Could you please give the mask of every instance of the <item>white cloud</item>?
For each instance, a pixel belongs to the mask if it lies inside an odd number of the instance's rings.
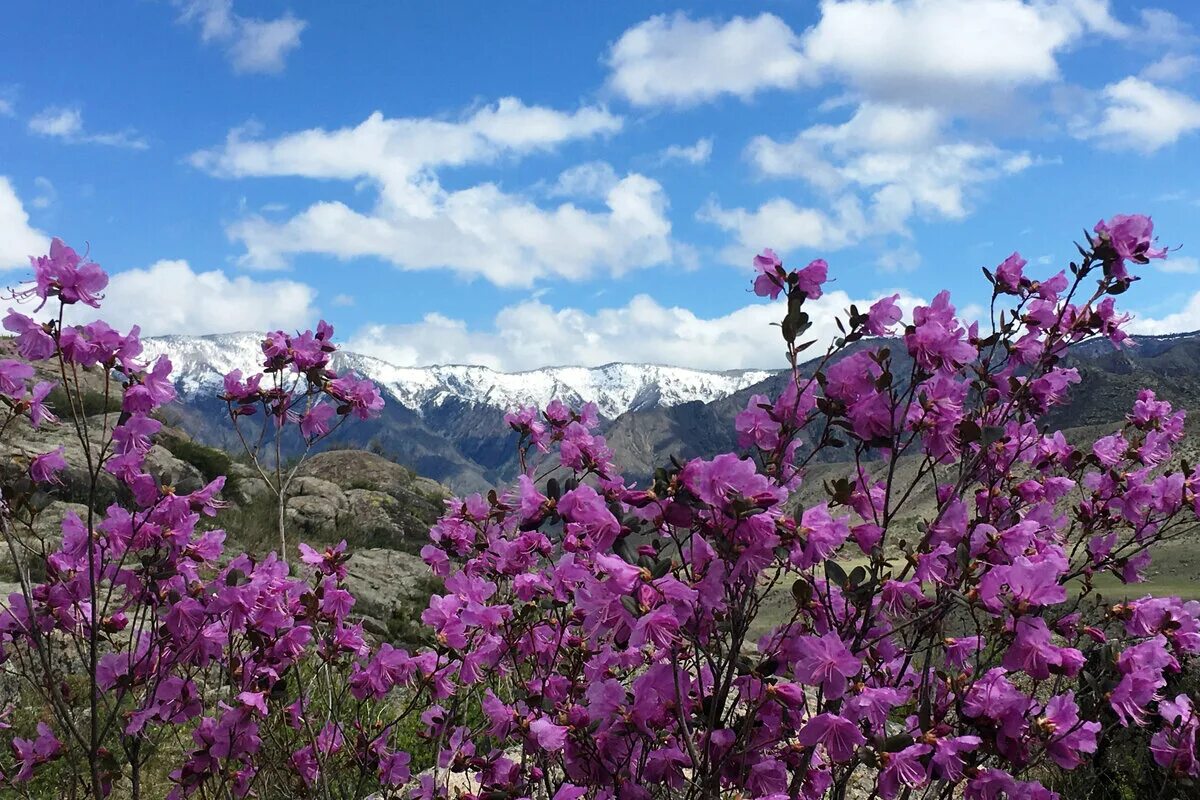
[[[258,131],[244,127],[231,130],[223,147],[195,152],[190,158],[192,165],[223,177],[288,176],[349,180],[368,177],[390,185],[420,181],[422,172],[436,168],[493,162],[504,155],[519,155],[552,148],[567,141],[614,133],[620,129],[623,121],[600,106],[585,106],[570,114],[539,106],[526,106],[519,98],[507,97],[492,105],[483,106],[458,121],[425,118],[387,118],[377,111],[357,126],[333,130],[309,129],[270,140],[250,138]]]
[[[276,19],[270,20],[240,16],[233,11],[233,0],[176,0],[182,8],[181,20],[199,25],[202,41],[206,43],[216,42],[224,45],[228,57],[235,72],[276,74],[284,71],[287,56],[300,45],[300,38],[308,23],[295,17],[289,12]]]
[[[1180,81],[1200,71],[1200,58],[1192,54],[1168,53],[1140,71],[1139,77],[1149,82],[1173,82]]]
[[[131,269],[111,275],[100,313],[110,324],[123,329],[135,324],[140,325],[144,335],[221,333],[248,330],[302,328],[311,326],[317,320],[317,311],[313,305],[317,291],[305,284],[288,280],[258,281],[245,276],[231,277],[221,270],[197,272],[185,260],[161,260],[144,269]],[[89,321],[97,315],[92,309],[78,309],[76,321]]]
[[[549,191],[551,196],[564,197],[603,199],[621,179],[610,164],[598,161],[584,163],[563,171]]]
[[[838,2],[824,1],[819,22],[803,35],[804,56],[825,73],[843,79],[869,98],[920,105],[977,105],[994,101],[997,93],[1059,79],[1057,56],[1089,31],[1120,37],[1126,30],[1109,15],[1106,0],[1048,0],[1030,3],[1015,0],[847,0]]]
[[[320,202],[280,225],[256,216],[232,225],[229,234],[248,248],[242,262],[251,267],[272,268],[283,266],[291,253],[320,253],[344,259],[374,255],[406,270],[450,269],[468,277],[480,276],[500,286],[528,286],[547,276],[578,280],[603,270],[613,274],[671,261],[673,250],[665,196],[658,182],[634,173],[620,180],[605,196],[606,211],[592,212],[568,202],[547,210],[489,183],[458,191],[445,191],[432,179],[425,184],[427,206],[421,214],[393,206],[365,215],[339,202]]]
[[[1102,94],[1104,106],[1096,120],[1084,115],[1075,119],[1072,124],[1073,131],[1078,138],[1097,140],[1102,146],[1114,149],[1131,149],[1149,153],[1171,144],[1183,136],[1200,129],[1200,101],[1177,91],[1160,87],[1140,78],[1131,76],[1105,87]]]
[[[718,317],[704,318],[685,308],[664,306],[647,295],[638,295],[622,306],[588,312],[577,308],[555,309],[535,299],[501,309],[489,329],[472,329],[465,322],[434,313],[411,325],[367,325],[346,343],[347,350],[373,355],[403,367],[453,363],[480,364],[507,372],[556,365],[596,366],[615,361],[657,363],[703,369],[724,369],[785,366],[784,349],[778,328],[770,325],[780,320],[785,310],[782,303],[755,302]],[[815,324],[808,337],[823,343],[838,334],[834,319],[854,302],[864,309],[870,301],[853,301],[839,289],[805,305]],[[904,293],[901,305],[907,310],[920,301]]]
[[[49,238],[43,233],[30,226],[28,215],[9,178],[5,176],[0,176],[0,270],[15,268],[29,268],[28,256],[46,253],[49,245]]]
[[[660,157],[662,162],[681,161],[695,165],[700,165],[708,162],[712,154],[713,142],[712,138],[700,138],[692,145],[671,145],[664,149]]]
[[[0,116],[13,116],[15,112],[12,102],[5,98],[0,97]]]
[[[1147,335],[1160,335],[1174,333],[1190,332],[1200,330],[1200,291],[1190,297],[1179,311],[1157,318],[1146,316],[1136,315],[1127,328],[1131,333]]]
[[[336,307],[350,307],[356,304],[355,298],[348,294],[338,294],[332,298],[332,304]]]
[[[710,212],[706,216],[725,229],[736,232],[741,248],[840,247],[856,243],[869,233],[907,233],[907,224],[913,215],[959,220],[969,214],[971,194],[981,184],[1027,169],[1034,161],[1028,154],[1003,150],[985,142],[953,141],[944,130],[947,124],[943,114],[935,110],[864,102],[844,124],[811,126],[786,142],[759,135],[747,145],[745,156],[763,178],[800,178],[830,197],[830,211],[799,207],[782,197],[767,202],[756,212]],[[885,269],[908,268],[915,259],[891,254],[880,262]],[[735,261],[746,261],[747,252],[731,251]]]
[[[684,106],[712,100],[724,94],[733,94],[745,99],[763,89],[795,87],[808,74],[809,69],[796,36],[786,23],[772,14],[764,14],[752,19],[737,17],[722,23],[707,19],[693,20],[682,13],[655,16],[625,31],[608,53],[607,62],[611,70],[610,87],[637,105],[670,104]]]
[[[40,135],[61,140],[70,143],[88,143],[139,150],[145,150],[149,144],[132,129],[122,131],[103,133],[91,133],[85,130],[81,109],[73,107],[47,107],[30,119],[28,125],[30,131]]]
[[[712,200],[699,213],[697,218],[711,223],[733,235],[735,242],[722,251],[723,258],[733,264],[748,264],[754,255],[768,246],[784,254],[798,249],[837,250],[854,244],[868,233],[868,221],[856,197],[846,195],[834,201],[830,211],[798,206],[786,198],[775,198],[767,201],[754,210],[741,208],[725,209]]]
[[[1167,259],[1153,261],[1154,265],[1162,272],[1176,274],[1195,274],[1200,272],[1200,259],[1193,256],[1180,256],[1172,255]]]
[[[674,249],[661,185],[635,172],[618,178],[608,165],[594,163],[565,172],[557,189],[573,195],[586,194],[602,203],[603,209],[585,209],[569,201],[548,209],[488,182],[455,191],[442,188],[435,169],[482,163],[551,149],[564,142],[613,133],[623,122],[600,107],[589,106],[570,113],[524,104],[516,98],[504,98],[495,104],[478,108],[457,122],[424,118],[389,119],[376,112],[358,126],[330,131],[315,128],[269,140],[255,139],[244,130],[232,131],[223,147],[193,154],[192,164],[222,177],[283,176],[368,181],[380,191],[374,208],[364,212],[340,202],[319,202],[281,224],[253,215],[230,226],[230,237],[245,244],[244,265],[259,268],[282,268],[293,253],[312,252],[345,259],[372,255],[409,270],[448,268],[468,277],[481,276],[501,286],[527,286],[547,275],[579,280],[601,270],[615,273],[672,260]]]
[[[729,20],[692,19],[681,13],[655,16],[625,31],[609,52],[610,86],[636,105],[692,105],[730,94],[746,99],[764,89],[789,89],[831,78],[845,82],[868,99],[919,105],[974,107],[998,103],[1006,92],[1059,79],[1058,56],[1090,33],[1119,38],[1129,36],[1129,29],[1111,17],[1107,0],[971,0],[822,0],[818,22],[798,36],[782,19],[770,14]]]

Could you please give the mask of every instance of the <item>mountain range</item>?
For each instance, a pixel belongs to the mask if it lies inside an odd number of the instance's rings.
[[[544,405],[556,397],[568,403],[595,402],[602,418],[602,429],[627,477],[644,478],[670,457],[708,456],[737,447],[732,422],[752,394],[776,395],[786,381],[783,373],[764,370],[714,372],[648,364],[615,363],[597,367],[552,367],[508,374],[480,366],[399,367],[366,355],[339,350],[332,365],[338,370],[351,370],[374,381],[385,395],[385,408],[379,419],[343,426],[331,440],[331,446],[368,448],[461,492],[485,489],[512,478],[516,471],[514,435],[502,418],[515,405]],[[1072,404],[1056,411],[1049,423],[1067,428],[1117,423],[1128,411],[1140,387],[1147,387],[1179,406],[1200,409],[1200,333],[1138,338],[1136,346],[1117,350],[1103,342],[1090,343],[1073,351],[1066,361],[1080,370],[1083,382],[1072,391]],[[146,355],[165,354],[172,360],[180,401],[175,423],[205,443],[236,450],[239,445],[219,396],[224,373],[236,368],[250,374],[259,368],[261,333],[240,333],[205,336],[162,336],[145,340]]]

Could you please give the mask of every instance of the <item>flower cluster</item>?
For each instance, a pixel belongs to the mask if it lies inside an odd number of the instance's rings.
[[[144,362],[138,328],[122,334],[99,320],[82,326],[40,322],[11,308],[4,320],[21,358],[0,361],[0,427],[53,425],[59,421],[46,405],[55,382],[35,380],[39,374],[58,374],[64,399],[56,406],[77,435],[82,463],[67,463],[65,446],[32,457],[22,476],[4,486],[0,526],[21,586],[0,605],[0,665],[34,690],[34,704],[46,710],[33,735],[12,737],[13,764],[0,764],[0,783],[18,792],[50,762],[65,762],[79,792],[100,799],[122,783],[138,797],[141,773],[162,742],[191,738],[191,747],[175,746],[182,763],[169,772],[172,796],[247,796],[267,785],[288,785],[294,793],[327,796],[341,784],[395,787],[407,781],[408,754],[395,746],[402,717],[388,698],[394,687],[414,692],[438,674],[437,654],[413,657],[388,647],[376,651],[350,614],[355,601],[346,587],[345,543],[322,554],[302,545],[299,575],[274,553],[262,558],[224,553],[225,532],[208,523],[222,508],[223,476],[186,495],[157,479],[147,460],[161,424],[155,414],[175,397],[168,358]],[[323,413],[367,416],[383,405],[377,390],[363,381],[328,371],[332,329],[322,322],[316,334],[272,335],[264,345],[265,374],[301,373],[309,394],[259,389],[262,374],[235,388],[240,405],[262,402],[281,420],[292,421],[295,406],[319,393],[330,401],[312,404],[299,423],[310,439]],[[49,257],[34,259],[34,289],[12,293],[17,302],[30,297],[96,306],[107,279],[103,271],[55,238]],[[43,538],[39,524],[47,493],[61,486],[67,469],[87,512],[67,511],[59,538]],[[90,416],[85,413],[85,393],[97,388],[120,409]],[[71,685],[71,675],[84,675],[84,689]],[[364,675],[371,675],[370,692],[359,690]],[[405,669],[379,669],[405,658]]]
[[[329,365],[337,348],[333,341],[334,328],[322,319],[314,332],[309,330],[293,335],[278,330],[267,334],[261,343],[263,371],[245,377],[239,368],[224,375],[222,399],[227,405],[230,419],[246,453],[266,486],[273,492],[278,506],[279,552],[287,552],[284,511],[289,486],[300,464],[313,448],[351,417],[365,420],[380,413],[384,403],[378,388],[371,382],[349,373],[339,375]],[[297,432],[300,457],[290,471],[283,466],[289,452],[284,445],[290,425]],[[262,424],[257,436],[245,434],[242,421],[256,414],[262,409]],[[262,448],[273,445],[273,452],[268,459]]]
[[[1143,390],[1121,429],[1082,450],[1038,424],[1081,377],[1060,361],[1070,346],[1093,338],[1126,339],[1112,299],[1130,280],[1123,266],[1159,256],[1146,217],[1118,217],[1099,225],[1080,262],[1044,280],[1026,278],[1019,254],[987,273],[993,285],[993,329],[960,319],[945,292],[904,319],[893,296],[838,321],[843,335],[805,370],[797,358],[810,323],[803,303],[822,294],[828,268],[822,260],[790,272],[769,249],[756,259],[755,293],[788,301],[782,332],[794,368],[780,396],[753,395],[735,422],[742,452],[672,463],[641,488],[621,479],[591,408],[518,409],[507,420],[521,435],[523,473],[512,489],[453,502],[421,555],[446,584],[423,615],[454,674],[438,692],[483,709],[482,723],[461,712],[443,719],[441,768],[425,778],[420,797],[447,797],[453,773],[472,775],[480,796],[597,797],[842,797],[852,783],[888,800],[936,785],[972,800],[1057,797],[1033,772],[1041,764],[1068,771],[1087,763],[1107,726],[1150,727],[1154,761],[1175,775],[1197,777],[1197,715],[1187,695],[1169,701],[1160,690],[1200,654],[1200,603],[1148,597],[1111,606],[1101,602],[1095,580],[1103,573],[1137,583],[1155,544],[1181,534],[1200,514],[1200,471],[1171,465],[1172,451],[1183,435],[1183,413]],[[823,453],[848,465],[846,476],[806,486],[809,463]],[[781,621],[764,625],[760,617],[784,595],[790,600]]]

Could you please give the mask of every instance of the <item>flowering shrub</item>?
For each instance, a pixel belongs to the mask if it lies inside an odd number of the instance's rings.
[[[1150,597],[1105,607],[1094,583],[1103,572],[1137,583],[1155,544],[1185,533],[1200,511],[1200,472],[1171,465],[1172,448],[1183,436],[1183,414],[1143,390],[1120,429],[1082,449],[1037,424],[1080,377],[1060,362],[1070,346],[1101,336],[1120,347],[1127,336],[1113,300],[1133,283],[1132,267],[1167,254],[1155,246],[1147,217],[1121,216],[1099,223],[1069,270],[1042,280],[1027,276],[1017,253],[986,275],[993,288],[989,326],[960,321],[945,291],[904,319],[893,295],[837,321],[842,334],[807,373],[799,365],[811,324],[804,304],[820,295],[828,273],[823,260],[789,271],[769,249],[755,259],[757,295],[787,300],[781,328],[792,370],[779,397],[753,396],[735,422],[744,452],[671,464],[643,488],[625,484],[597,427],[595,407],[522,409],[507,418],[521,436],[523,474],[512,490],[455,501],[422,554],[446,585],[422,617],[436,631],[439,652],[456,667],[436,719],[445,744],[438,769],[422,777],[419,797],[448,797],[455,772],[475,776],[479,797],[611,798],[690,797],[843,798],[852,787],[872,797],[957,796],[978,800],[1057,797],[1042,781],[1085,764],[1107,729],[1149,727],[1154,762],[1177,779],[1200,777],[1196,748],[1199,720],[1192,697],[1160,697],[1160,688],[1200,654],[1200,603]],[[826,501],[801,507],[794,499],[810,463],[834,456],[849,474],[825,483]],[[754,636],[764,605],[790,589],[786,621]],[[470,726],[460,711],[482,707],[485,720]],[[933,506],[914,527],[915,497]]]
[[[372,383],[349,374],[340,376],[329,368],[330,357],[337,347],[332,343],[333,327],[322,320],[314,334],[311,330],[292,336],[280,330],[268,333],[262,344],[264,371],[245,378],[237,368],[224,376],[224,392],[221,397],[227,404],[234,430],[260,477],[277,499],[279,552],[287,553],[285,512],[288,488],[300,465],[312,448],[352,416],[365,420],[379,412],[384,404],[379,392]],[[302,454],[290,468],[285,466],[283,443],[286,430],[294,431],[300,439]],[[255,415],[260,409],[262,418],[257,437],[247,437],[240,421]],[[273,460],[265,467],[260,453],[265,444],[273,445]]]
[[[769,249],[755,259],[757,295],[787,301],[780,327],[791,368],[779,397],[754,396],[735,422],[742,452],[669,464],[644,488],[623,481],[591,406],[516,410],[507,419],[520,436],[521,477],[512,489],[452,501],[421,554],[445,586],[421,617],[436,644],[415,654],[366,643],[351,614],[344,545],[319,551],[302,544],[297,576],[276,556],[222,555],[223,533],[198,524],[219,511],[221,480],[182,496],[144,469],[159,407],[173,399],[167,359],[142,364],[136,329],[124,336],[105,325],[65,326],[62,306],[98,303],[107,278],[57,239],[24,297],[59,303],[58,320],[43,324],[13,310],[4,320],[23,360],[0,361],[1,424],[55,425],[33,363],[51,365],[62,382],[93,502],[103,474],[123,485],[122,502],[65,517],[61,544],[35,535],[48,490],[70,468],[61,449],[37,455],[4,490],[0,526],[22,584],[0,617],[3,668],[36,699],[41,719],[13,738],[0,780],[20,792],[41,773],[66,767],[71,792],[104,798],[119,782],[138,798],[146,765],[167,758],[172,797],[397,795],[412,777],[399,726],[416,711],[437,763],[408,786],[416,797],[578,798],[845,797],[852,788],[886,799],[922,794],[980,800],[1052,798],[1055,771],[1084,767],[1110,729],[1146,729],[1153,762],[1180,782],[1200,777],[1195,700],[1161,691],[1200,654],[1200,603],[1149,597],[1106,607],[1096,592],[1097,575],[1137,583],[1155,544],[1184,534],[1200,512],[1200,471],[1171,465],[1173,446],[1183,437],[1183,414],[1143,390],[1120,429],[1082,449],[1037,424],[1080,377],[1060,362],[1071,345],[1099,337],[1121,346],[1126,337],[1113,300],[1136,280],[1131,267],[1163,256],[1146,217],[1123,216],[1098,224],[1068,272],[1035,281],[1017,254],[986,274],[993,288],[989,327],[962,323],[944,292],[905,319],[893,295],[837,321],[842,333],[808,371],[799,366],[811,325],[805,306],[829,279],[823,260],[791,271]],[[373,386],[328,370],[332,330],[322,323],[315,333],[268,335],[262,375],[226,377],[224,396],[235,424],[262,410],[260,441],[275,444],[275,462],[264,466],[250,437],[243,440],[280,504],[281,548],[287,487],[279,440],[294,424],[306,450],[349,416],[367,417],[382,404]],[[121,402],[120,414],[81,414],[81,370],[95,369]],[[833,459],[849,473],[825,482],[819,504],[797,499],[811,463]],[[783,594],[789,599],[786,619],[761,632],[764,609]]]
[[[0,783],[20,793],[49,764],[70,777],[60,791],[71,796],[105,797],[118,785],[135,798],[143,795],[143,777],[152,764],[168,774],[170,797],[241,797],[267,788],[293,796],[354,796],[408,781],[408,755],[392,747],[398,725],[412,709],[385,699],[395,686],[409,686],[415,698],[440,667],[436,652],[410,657],[387,646],[373,650],[349,615],[355,600],[346,589],[345,544],[320,552],[301,546],[303,570],[295,576],[274,552],[263,557],[223,554],[224,533],[199,524],[219,511],[223,477],[187,495],[159,482],[147,471],[147,455],[161,423],[151,415],[174,398],[168,358],[143,363],[137,327],[123,335],[101,321],[79,326],[63,324],[64,307],[78,303],[98,308],[107,279],[100,267],[55,238],[48,256],[32,260],[37,283],[13,297],[57,304],[57,312],[47,324],[11,309],[3,320],[22,359],[0,360],[0,430],[27,423],[35,428],[59,423],[44,402],[54,383],[34,380],[38,367],[59,377],[68,425],[79,445],[82,463],[68,465],[62,447],[34,456],[21,477],[4,485],[0,530],[21,584],[0,615],[0,654],[5,680],[14,683],[42,716],[31,736],[17,735],[0,767]],[[315,334],[272,334],[263,345],[270,388],[260,389],[261,376],[225,382],[236,420],[259,402],[271,414],[276,439],[284,425],[294,421],[309,443],[323,436],[334,418],[367,417],[383,403],[374,387],[355,378],[327,373],[332,330],[323,322]],[[60,539],[45,541],[37,532],[48,497],[69,467],[82,472],[86,511],[66,513]],[[102,414],[83,412],[88,372],[103,386]],[[101,483],[114,479],[120,488],[118,502],[100,509]],[[109,412],[109,397],[118,398],[120,412]],[[276,484],[281,506],[287,479]],[[147,793],[160,797],[169,790],[160,785]]]

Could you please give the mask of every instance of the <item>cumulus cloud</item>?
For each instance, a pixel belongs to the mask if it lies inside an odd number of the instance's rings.
[[[122,330],[138,323],[144,335],[225,333],[246,330],[311,327],[318,315],[314,305],[317,291],[305,284],[288,280],[258,281],[246,276],[231,277],[222,270],[196,271],[185,260],[161,260],[143,269],[130,269],[111,275],[103,303],[103,318]],[[86,322],[96,317],[94,310],[75,308],[75,322]]]
[[[625,31],[608,53],[607,62],[611,70],[609,85],[635,105],[667,104],[685,106],[712,100],[729,93],[745,99],[762,90],[788,88],[798,85],[810,71],[798,38],[785,22],[770,13],[751,18],[737,17],[723,23],[707,19],[694,20],[682,13],[657,15]]]
[[[670,145],[661,152],[661,159],[663,163],[674,161],[679,161],[695,165],[700,165],[708,162],[712,154],[713,142],[712,138],[700,138],[692,145]]]
[[[49,245],[49,238],[42,232],[32,227],[28,215],[9,178],[5,176],[0,176],[0,270],[16,268],[29,268],[28,256],[45,253]]]
[[[85,130],[81,109],[74,107],[52,107],[44,109],[29,120],[28,126],[30,131],[39,135],[71,143],[86,143],[138,150],[145,150],[149,144],[132,129],[122,131],[103,133],[93,133]]]
[[[725,209],[712,199],[698,214],[698,218],[715,225],[733,236],[734,242],[722,250],[722,257],[730,263],[744,264],[765,247],[771,247],[783,254],[799,249],[838,250],[858,242],[869,233],[868,220],[859,201],[850,194],[833,201],[831,210],[799,206],[788,199],[779,197],[766,201],[756,209],[737,208]]]
[[[247,246],[243,264],[268,269],[283,266],[291,253],[319,253],[345,259],[367,256],[381,258],[404,270],[450,269],[468,277],[479,276],[501,286],[528,286],[547,276],[578,280],[604,271],[618,276],[626,270],[668,262],[672,259],[671,226],[666,216],[666,198],[659,183],[648,178],[633,173],[622,179],[605,194],[605,211],[591,211],[569,202],[550,208],[541,207],[524,198],[506,193],[492,183],[449,192],[430,180],[424,187],[428,213],[416,214],[403,208],[381,206],[372,213],[360,213],[339,202],[321,202],[280,225],[257,216],[243,220],[230,227],[230,235]]]
[[[585,106],[571,113],[525,104],[518,98],[508,97],[476,109],[459,120],[424,118],[388,118],[378,111],[356,126],[329,130],[314,128],[271,139],[257,139],[255,127],[233,128],[222,147],[199,151],[190,157],[192,165],[221,177],[282,176],[348,180],[370,178],[391,186],[418,182],[429,169],[493,162],[505,155],[522,155],[541,150],[548,150],[567,141],[614,133],[622,127],[622,119],[599,106]]]
[[[1153,262],[1157,269],[1165,273],[1180,274],[1193,274],[1200,273],[1200,259],[1193,256],[1179,256],[1172,254],[1169,258],[1162,260],[1157,260]]]
[[[1161,335],[1174,333],[1191,332],[1200,330],[1200,291],[1190,296],[1178,311],[1159,317],[1154,317],[1147,315],[1136,315],[1128,327],[1130,333],[1148,335]]]
[[[1200,71],[1200,58],[1193,54],[1169,53],[1141,70],[1138,76],[1149,82],[1171,82],[1180,81]]]
[[[828,210],[799,207],[784,197],[769,200],[754,212],[738,208],[728,212],[711,203],[703,217],[734,233],[740,246],[729,251],[736,261],[745,261],[746,249],[770,246],[785,250],[795,247],[837,248],[854,244],[870,234],[907,234],[908,221],[914,216],[959,220],[969,214],[971,192],[986,182],[1024,170],[1035,162],[1027,153],[1006,151],[986,142],[957,141],[946,132],[947,118],[938,110],[864,102],[843,124],[811,126],[787,141],[759,135],[746,146],[745,157],[762,178],[800,178],[828,198]],[[889,261],[884,268],[898,269],[914,262],[907,256]]]
[[[1059,79],[1058,56],[1091,32],[1121,39],[1130,30],[1111,16],[1106,0],[1046,0],[1034,3],[1012,0],[823,0],[817,23],[800,35],[774,14],[727,20],[693,19],[683,14],[655,16],[625,31],[608,53],[609,85],[635,105],[692,105],[732,94],[746,100],[763,89],[787,89],[832,79],[842,81],[868,99],[909,104],[972,106],[994,102],[1004,92]]]
[[[373,255],[406,270],[451,269],[466,277],[481,277],[503,286],[528,286],[546,275],[578,280],[600,272],[616,273],[672,260],[675,246],[670,237],[666,195],[658,182],[636,173],[619,176],[606,164],[592,163],[564,173],[553,192],[592,199],[591,207],[569,202],[546,208],[490,182],[452,191],[442,187],[436,169],[487,163],[551,149],[565,142],[613,133],[621,128],[622,120],[601,107],[587,106],[570,113],[526,104],[515,98],[506,98],[452,121],[424,118],[387,119],[377,112],[357,126],[334,130],[312,129],[265,141],[244,130],[232,131],[223,147],[194,153],[190,161],[197,167],[223,177],[282,176],[367,181],[379,190],[374,207],[363,212],[340,202],[319,202],[282,223],[251,215],[230,226],[229,235],[246,246],[243,265],[259,268],[281,268],[295,252],[320,253],[344,259]]]
[[[1082,114],[1073,121],[1073,131],[1080,139],[1095,139],[1101,146],[1113,149],[1127,149],[1150,153],[1174,143],[1182,137],[1200,129],[1200,101],[1179,91],[1163,88],[1141,78],[1131,76],[1105,87],[1102,93],[1103,104],[1097,115]]]
[[[276,74],[284,71],[287,56],[299,47],[301,35],[307,26],[307,21],[296,18],[289,12],[275,19],[269,20],[238,15],[233,9],[233,0],[176,0],[181,10],[181,21],[198,25],[203,43],[221,43],[235,72]]]
[[[868,98],[922,106],[975,106],[982,102],[993,102],[999,93],[1059,79],[1058,56],[1090,31],[1119,38],[1128,31],[1109,14],[1107,0],[1067,0],[1027,3],[1022,0],[977,0],[968,4],[957,0],[824,0],[819,22],[803,35],[804,56],[824,74],[844,80]]]
[[[434,313],[411,325],[367,325],[347,342],[346,349],[373,355],[400,366],[420,366],[451,363],[483,365],[507,371],[562,365],[596,366],[611,362],[658,363],[702,369],[775,368],[787,365],[778,329],[770,324],[779,321],[784,310],[780,303],[753,303],[716,317],[702,317],[687,308],[663,305],[648,295],[638,295],[622,306],[587,311],[576,308],[554,308],[535,298],[504,308],[495,317],[489,329],[473,328],[462,321]],[[806,305],[815,325],[810,336],[822,342],[838,334],[834,318],[855,302],[864,309],[870,301],[851,299],[844,291],[833,291]],[[902,292],[901,305],[908,311],[922,300]]]
[[[807,203],[791,195],[770,199],[756,209],[725,208],[714,198],[699,215],[733,234],[735,244],[725,249],[726,256],[740,262],[766,240],[784,245],[836,248],[855,244],[871,233],[907,234],[911,218],[961,219],[970,213],[973,199],[984,184],[1026,169],[1038,161],[1026,152],[1008,150],[957,130],[959,117],[1006,106],[1024,89],[1061,81],[1059,57],[1091,35],[1126,40],[1133,31],[1110,14],[1107,0],[974,0],[823,0],[816,23],[799,33],[771,14],[729,20],[695,19],[682,14],[655,16],[627,30],[608,53],[609,85],[635,105],[693,105],[731,94],[748,101],[757,91],[834,84],[845,86],[844,103],[856,110],[844,124],[811,126],[789,139],[774,133],[753,139],[744,153],[761,178],[801,178],[819,193]],[[684,149],[677,146],[669,154],[684,158]]]

